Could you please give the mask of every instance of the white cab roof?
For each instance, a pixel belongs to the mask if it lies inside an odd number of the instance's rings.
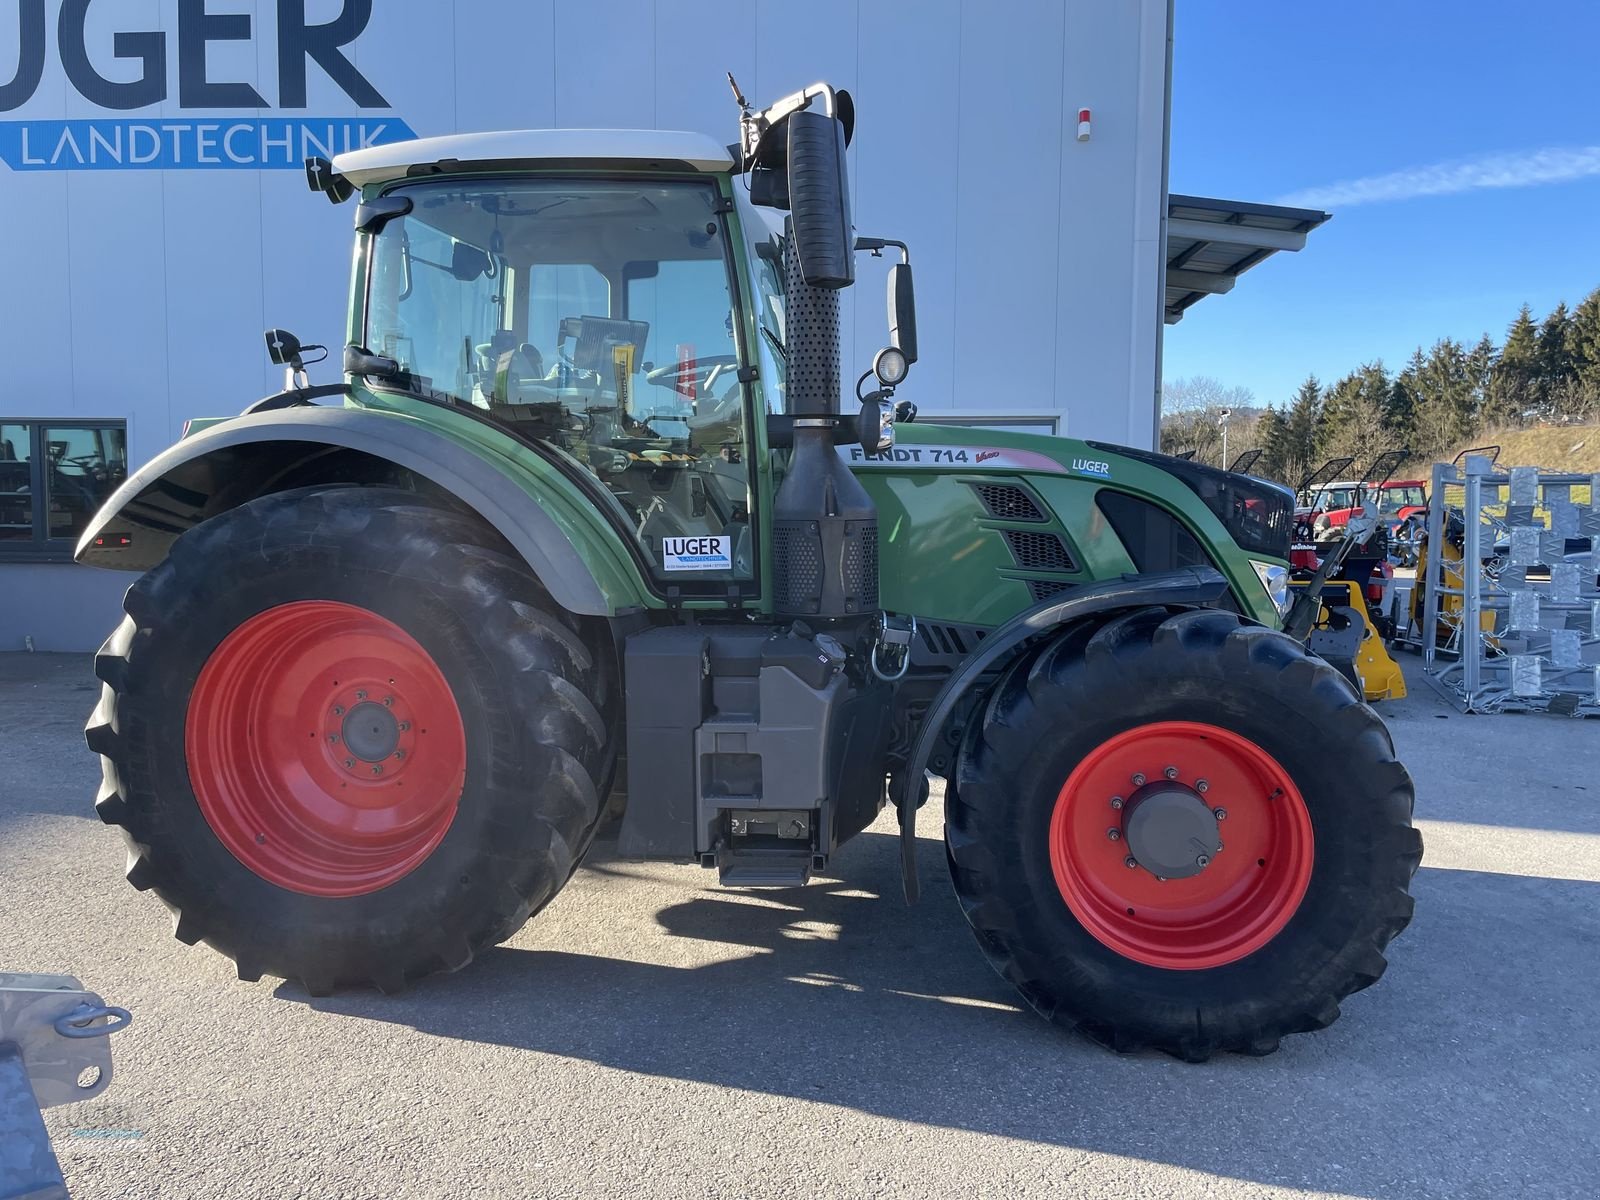
[[[337,156],[333,167],[357,187],[404,177],[409,167],[454,160],[464,163],[527,163],[531,166],[543,161],[636,161],[642,166],[659,162],[686,163],[692,169],[705,172],[726,172],[735,168],[726,148],[705,134],[676,131],[592,129],[543,129],[449,135],[383,144]]]

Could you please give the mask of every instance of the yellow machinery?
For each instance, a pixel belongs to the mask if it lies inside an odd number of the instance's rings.
[[[1456,649],[1462,617],[1464,581],[1462,571],[1462,553],[1459,516],[1454,510],[1446,509],[1446,533],[1442,540],[1440,570],[1442,585],[1439,600],[1435,645],[1443,648]],[[1424,644],[1423,624],[1425,613],[1425,581],[1427,577],[1429,556],[1433,549],[1426,537],[1418,538],[1415,583],[1410,593],[1408,621],[1402,636],[1396,641],[1419,653]],[[1495,612],[1485,610],[1480,617],[1480,631],[1492,635],[1495,631]],[[1491,645],[1499,645],[1491,638]]]
[[[1339,668],[1361,691],[1366,702],[1404,698],[1407,693],[1402,671],[1389,653],[1383,637],[1373,623],[1360,585],[1351,581],[1334,579],[1324,582],[1320,596],[1321,608],[1307,640],[1309,648]],[[1305,585],[1290,585],[1299,591]]]

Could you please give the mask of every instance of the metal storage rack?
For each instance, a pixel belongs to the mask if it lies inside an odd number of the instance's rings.
[[[1489,458],[1469,455],[1462,469],[1446,463],[1433,467],[1422,636],[1426,679],[1466,713],[1537,709],[1573,715],[1600,715],[1600,538],[1600,476],[1542,473],[1536,468],[1514,468],[1497,474]],[[1459,580],[1454,580],[1441,552],[1452,512],[1460,516],[1462,541]],[[1460,507],[1447,503],[1447,487],[1461,490]],[[1588,488],[1586,503],[1573,502],[1573,488]],[[1439,645],[1440,621],[1450,634]]]

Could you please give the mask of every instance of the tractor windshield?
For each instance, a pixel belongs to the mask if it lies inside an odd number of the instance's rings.
[[[400,375],[369,380],[374,387],[404,390],[479,408],[525,436],[557,445],[599,478],[619,503],[656,568],[714,579],[749,578],[749,453],[726,232],[714,184],[694,181],[635,182],[523,178],[416,183],[397,190],[414,201],[410,214],[389,221],[372,240],[367,277],[365,348],[399,363]],[[707,541],[685,558],[684,543],[709,536]]]
[[[1385,485],[1381,491],[1380,510],[1385,512],[1396,511],[1402,508],[1414,506],[1420,507],[1426,504],[1424,487],[1418,483],[1404,485]]]

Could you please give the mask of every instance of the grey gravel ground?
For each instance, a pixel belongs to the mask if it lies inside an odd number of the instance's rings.
[[[1594,1195],[1600,1079],[1600,723],[1536,716],[1462,717],[1442,704],[1413,671],[1412,697],[1385,710],[1418,785],[1418,817],[1428,844],[1413,926],[1391,949],[1391,972],[1325,1033],[1291,1038],[1277,1056],[1188,1066],[1156,1054],[1119,1058],[1024,1014],[978,954],[944,880],[936,799],[920,822],[926,898],[915,910],[903,905],[887,819],[840,854],[835,876],[799,892],[721,893],[699,869],[615,862],[601,845],[560,898],[510,943],[457,974],[393,999],[365,993],[318,1001],[283,983],[241,984],[218,955],[174,942],[164,909],[123,884],[121,840],[89,810],[99,773],[78,732],[94,695],[87,661],[77,656],[0,656],[0,969],[73,972],[137,1016],[116,1040],[117,1080],[101,1099],[48,1115],[76,1197],[795,1196],[1223,1196],[1498,1197]],[[137,1138],[85,1136],[95,1130],[132,1130]]]

